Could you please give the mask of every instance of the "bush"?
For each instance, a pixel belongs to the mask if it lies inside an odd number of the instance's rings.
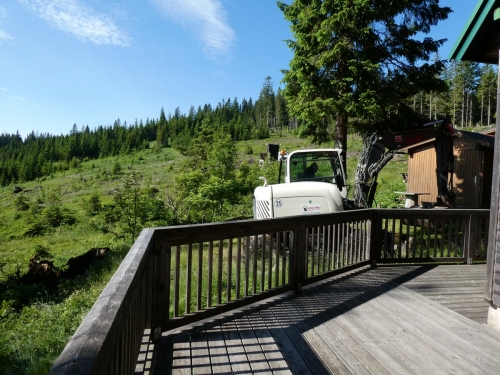
[[[16,198],[14,202],[15,205],[17,210],[20,211],[27,211],[29,208],[29,200],[25,195],[21,193]]]
[[[119,162],[115,162],[113,165],[112,171],[112,175],[114,176],[118,176],[122,174],[122,168],[120,163]]]
[[[102,208],[102,206],[100,196],[97,192],[94,192],[91,197],[83,202],[84,208],[87,214],[92,216],[96,215],[101,212]]]

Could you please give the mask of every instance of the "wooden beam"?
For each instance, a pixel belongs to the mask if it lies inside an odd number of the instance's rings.
[[[485,287],[485,299],[491,302],[493,301],[494,281],[495,259],[495,255],[498,250],[498,241],[497,230],[499,222],[498,221],[499,200],[500,180],[500,124],[500,96],[497,94],[497,106],[496,133],[495,140],[492,182],[489,229],[487,256],[487,271]],[[500,77],[499,75],[497,85],[497,90],[500,90]],[[500,66],[500,53],[499,55],[499,68]]]

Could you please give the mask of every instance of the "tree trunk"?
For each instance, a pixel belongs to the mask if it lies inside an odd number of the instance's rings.
[[[453,90],[453,121],[455,125],[458,121],[457,116],[457,94],[456,87],[454,87]]]
[[[463,89],[462,100],[462,104],[461,121],[461,126],[464,127],[464,113],[465,97],[465,88]]]
[[[429,97],[429,120],[432,120],[432,92],[430,92]]]
[[[434,119],[436,122],[437,118],[437,100],[435,100],[434,103]]]
[[[488,91],[488,114],[487,116],[488,126],[490,126],[490,121],[491,105],[491,88],[489,88]]]
[[[483,124],[483,120],[484,104],[484,95],[485,94],[481,93],[481,106],[480,119],[480,123],[482,127]]]
[[[473,100],[471,92],[469,95],[469,126],[473,126],[473,121],[472,123],[473,115]]]

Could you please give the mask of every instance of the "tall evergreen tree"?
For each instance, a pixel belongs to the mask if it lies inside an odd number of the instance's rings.
[[[491,126],[493,117],[496,112],[496,105],[497,77],[497,73],[491,65],[483,65],[480,70],[480,74],[478,92],[478,99],[480,103],[480,121],[481,125]]]
[[[447,7],[439,7],[439,0],[406,0],[402,1],[384,0],[294,0],[289,6],[279,0],[277,4],[290,24],[294,39],[287,42],[294,54],[288,70],[284,71],[285,93],[291,114],[304,121],[302,134],[313,136],[314,141],[321,142],[331,138],[330,125],[335,123],[334,138],[337,146],[345,152],[347,148],[347,125],[349,117],[359,119],[367,125],[379,126],[399,124],[413,120],[413,112],[406,101],[420,91],[442,91],[446,87],[438,76],[444,64],[441,60],[427,64],[431,54],[435,53],[445,40],[435,40],[427,37],[422,40],[416,39],[422,34],[428,34],[432,26],[445,19],[452,10]]]
[[[275,106],[276,110],[276,126],[280,128],[284,128],[288,127],[289,121],[289,117],[288,110],[285,98],[284,97],[281,88],[278,88],[278,90],[276,96],[276,102]]]
[[[460,61],[453,64],[452,92],[454,112],[454,123],[463,127],[472,124],[473,105],[473,101],[477,88],[479,73],[479,64],[468,61]]]
[[[275,94],[274,92],[272,79],[269,75],[268,77],[266,77],[257,102],[255,106],[256,115],[257,121],[257,126],[274,127],[275,113],[276,110],[275,105]]]

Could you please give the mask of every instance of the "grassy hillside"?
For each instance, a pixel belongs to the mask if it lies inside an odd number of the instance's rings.
[[[7,374],[39,374],[46,373],[97,297],[131,246],[131,241],[117,234],[116,228],[105,224],[100,216],[88,212],[92,197],[99,197],[99,204],[105,207],[112,205],[118,192],[123,191],[126,182],[133,175],[141,186],[155,191],[160,201],[172,187],[174,176],[183,171],[182,165],[186,158],[174,149],[167,148],[156,151],[153,147],[130,156],[81,162],[77,168],[32,182],[19,184],[23,191],[14,194],[14,185],[0,189],[0,306],[0,373]],[[92,248],[110,248],[103,261],[92,263],[91,269],[79,278],[28,285],[23,281],[31,258],[48,259],[54,262],[55,269],[63,269],[68,259],[83,254]],[[269,139],[239,142],[237,146],[239,163],[257,163],[261,152],[265,152],[267,143],[279,143],[281,148],[288,151],[315,146],[289,132],[274,133]],[[406,189],[399,174],[407,170],[404,157],[389,164],[379,176],[380,188],[376,198],[382,207],[394,207],[401,203],[399,196],[395,196],[392,192]],[[349,137],[348,168],[348,183],[352,184],[358,156],[362,146],[361,136],[353,135]],[[155,221],[155,225],[166,225],[160,221]],[[320,147],[333,147],[332,143]],[[262,182],[255,180],[255,187]]]

